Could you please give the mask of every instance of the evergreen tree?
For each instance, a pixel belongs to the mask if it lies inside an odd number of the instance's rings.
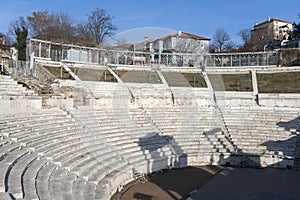
[[[18,51],[18,60],[20,60],[25,61],[26,59],[26,42],[28,34],[28,30],[23,26],[22,25],[22,29],[19,27],[15,30],[16,38],[17,41],[15,47],[16,45],[16,47]]]
[[[300,23],[296,24],[294,21],[293,26],[293,34],[292,34],[294,39],[296,39],[300,38]]]

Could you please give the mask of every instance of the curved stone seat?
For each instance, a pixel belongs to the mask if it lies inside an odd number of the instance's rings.
[[[101,181],[109,174],[115,171],[121,170],[125,175],[126,173],[128,168],[126,168],[127,164],[118,159],[111,159],[107,162],[101,162],[104,164],[101,164],[97,170],[93,170],[90,174],[89,172],[88,180],[94,183],[95,184],[100,184]],[[131,178],[130,174],[127,178]]]
[[[38,175],[39,172],[43,166],[47,164],[48,161],[46,159],[37,157],[37,159],[33,160],[31,164],[27,168],[23,176],[23,186],[24,198],[27,199],[39,199],[37,192],[36,183],[36,179]]]
[[[236,107],[234,108],[224,108],[223,111],[224,119],[230,133],[232,139],[244,153],[251,155],[251,154],[260,156],[260,161],[262,165],[276,165],[283,167],[289,163],[289,161],[280,161],[281,158],[293,158],[295,151],[296,141],[288,127],[296,127],[297,121],[299,115],[296,109],[281,108],[283,109],[276,108],[258,107],[257,108],[253,107],[248,108],[244,107]],[[280,124],[284,124],[284,126],[279,126]]]
[[[55,156],[47,157],[50,159],[55,163],[60,166],[64,165],[65,161],[66,162],[74,156],[78,155],[79,154],[85,154],[87,152],[86,149],[82,148],[80,144],[74,144],[73,146],[67,147],[65,145],[63,151],[60,151],[55,154]]]
[[[10,173],[13,167],[18,161],[20,159],[29,152],[28,150],[24,149],[15,149],[13,150],[5,153],[3,160],[1,160],[0,169],[0,192],[6,192],[10,189],[8,184],[9,180]],[[11,192],[15,192],[12,194],[17,198],[23,195],[18,191],[14,190]]]
[[[66,142],[72,139],[78,139],[78,133],[76,129],[77,128],[72,128],[68,127],[64,129],[64,127],[61,128],[63,129],[55,129],[48,132],[50,134],[47,134],[47,132],[44,134],[40,134],[32,135],[32,140],[28,140],[28,142],[25,140],[20,140],[21,143],[25,143],[27,145],[26,146],[38,149],[42,149],[43,145],[52,145],[50,144],[55,143],[59,146],[58,141],[62,141],[62,142],[66,141]]]
[[[0,152],[2,157],[6,155],[9,152],[15,149],[20,148],[20,146],[15,143],[12,142],[8,139],[0,139],[1,143],[0,148]]]
[[[16,198],[23,198],[24,196],[24,192],[23,190],[24,186],[22,183],[24,182],[23,177],[23,175],[31,163],[32,162],[36,159],[37,159],[37,155],[35,154],[27,154],[18,159],[18,160],[14,165],[10,171],[8,178],[8,192],[12,194]]]
[[[48,184],[49,184],[50,178],[50,177],[52,174],[57,168],[57,166],[51,163],[49,163],[49,164],[42,167],[39,172],[37,177],[36,178],[36,182],[37,192],[38,196],[44,199],[51,199],[51,196]]]
[[[36,95],[33,90],[29,90],[22,86],[22,84],[18,84],[18,82],[13,80],[10,76],[1,76],[0,79],[0,96],[2,97],[8,96],[23,97],[23,98],[26,96],[36,96]]]
[[[86,185],[86,181],[82,179],[75,179],[73,183],[72,188],[73,196],[75,196],[77,200],[84,200],[84,193]]]
[[[131,167],[132,166],[127,166],[122,169],[124,170],[115,170],[113,171],[109,174],[105,176],[97,186],[96,191],[96,199],[107,199],[111,197],[118,189],[120,186],[124,186],[125,185],[129,182],[133,180],[133,169],[129,167]]]
[[[49,179],[48,189],[51,196],[51,199],[68,199],[73,200],[71,199],[76,199],[76,197],[73,197],[73,194],[72,189],[73,183],[76,178],[76,176],[68,173],[65,169],[59,168],[61,169],[54,170],[51,175]]]
[[[19,121],[15,119],[11,119],[14,121],[12,122],[6,122],[10,125],[6,127],[4,126],[2,130],[1,129],[1,133],[7,137],[19,139],[17,138],[21,137],[26,137],[26,136],[36,132],[50,131],[50,130],[56,128],[54,127],[60,128],[60,125],[64,124],[68,122],[64,116],[60,116],[59,115],[57,119],[42,119],[43,116],[40,116],[41,120],[37,120],[34,118],[28,118],[24,121]],[[20,132],[21,127],[22,128],[22,132],[20,134]],[[61,117],[61,119],[58,118]]]
[[[78,176],[82,177],[84,180],[88,181],[88,176],[86,175],[84,176],[82,172],[82,171],[86,170],[89,171],[94,168],[97,168],[98,164],[98,160],[94,157],[92,156],[88,156],[80,155],[85,157],[84,158],[78,162],[73,164],[73,166],[68,166],[67,169]]]
[[[58,152],[60,148],[61,149],[68,148],[69,145],[75,145],[75,144],[79,145],[80,141],[79,140],[76,136],[78,136],[76,134],[68,135],[68,136],[61,134],[63,135],[58,134],[61,132],[57,132],[53,138],[50,137],[51,135],[47,138],[48,137],[42,137],[41,139],[37,139],[30,142],[26,143],[26,147],[27,147],[35,151],[40,155],[46,155],[49,157],[50,157],[54,156],[53,152]],[[66,133],[66,131],[62,131],[62,133]]]
[[[11,198],[9,194],[4,192],[0,192],[0,199],[3,200],[11,200]]]

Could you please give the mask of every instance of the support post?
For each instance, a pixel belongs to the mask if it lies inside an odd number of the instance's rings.
[[[254,103],[255,101],[257,105],[259,105],[258,92],[257,78],[256,74],[256,70],[254,69],[251,70],[252,84],[253,92],[253,96],[252,97]]]

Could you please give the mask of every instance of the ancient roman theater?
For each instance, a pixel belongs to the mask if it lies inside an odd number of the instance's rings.
[[[23,65],[10,65],[3,70],[0,80],[0,199],[110,199],[116,194],[121,194],[128,186],[148,182],[149,177],[154,174],[162,174],[188,168],[204,167],[208,171],[218,168],[218,176],[231,169],[269,169],[298,172],[300,168],[300,144],[299,140],[300,124],[300,66],[286,66],[282,64],[282,55],[281,51],[197,55],[187,54],[134,52],[111,49],[91,48],[31,39],[28,43],[28,62]],[[135,193],[135,199],[154,199],[155,195]],[[192,198],[192,190],[179,197],[174,194],[170,199]],[[178,185],[182,181],[178,178]]]

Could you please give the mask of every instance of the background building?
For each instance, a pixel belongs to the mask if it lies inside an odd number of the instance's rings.
[[[282,20],[274,18],[268,18],[267,20],[261,23],[259,23],[255,24],[254,28],[251,32],[251,41],[253,45],[253,51],[263,51],[268,46],[274,48],[279,45],[280,47],[281,41],[289,39],[292,32],[292,24],[293,23]]]
[[[147,42],[145,48],[147,52],[151,52],[156,53],[158,58],[158,62],[167,62],[170,60],[180,66],[183,65],[192,65],[190,66],[198,65],[202,63],[204,59],[204,55],[208,54],[209,50],[209,43],[210,39],[205,37],[180,31],[176,33],[170,34],[155,40]],[[191,55],[183,55],[187,53]],[[162,52],[165,55],[161,55]]]
[[[150,42],[146,43],[146,50],[152,52],[161,52],[159,53],[166,52],[187,53],[193,53],[197,54],[202,53],[208,53],[208,51],[209,43],[210,39],[205,37],[180,31],[176,33],[170,34]]]

